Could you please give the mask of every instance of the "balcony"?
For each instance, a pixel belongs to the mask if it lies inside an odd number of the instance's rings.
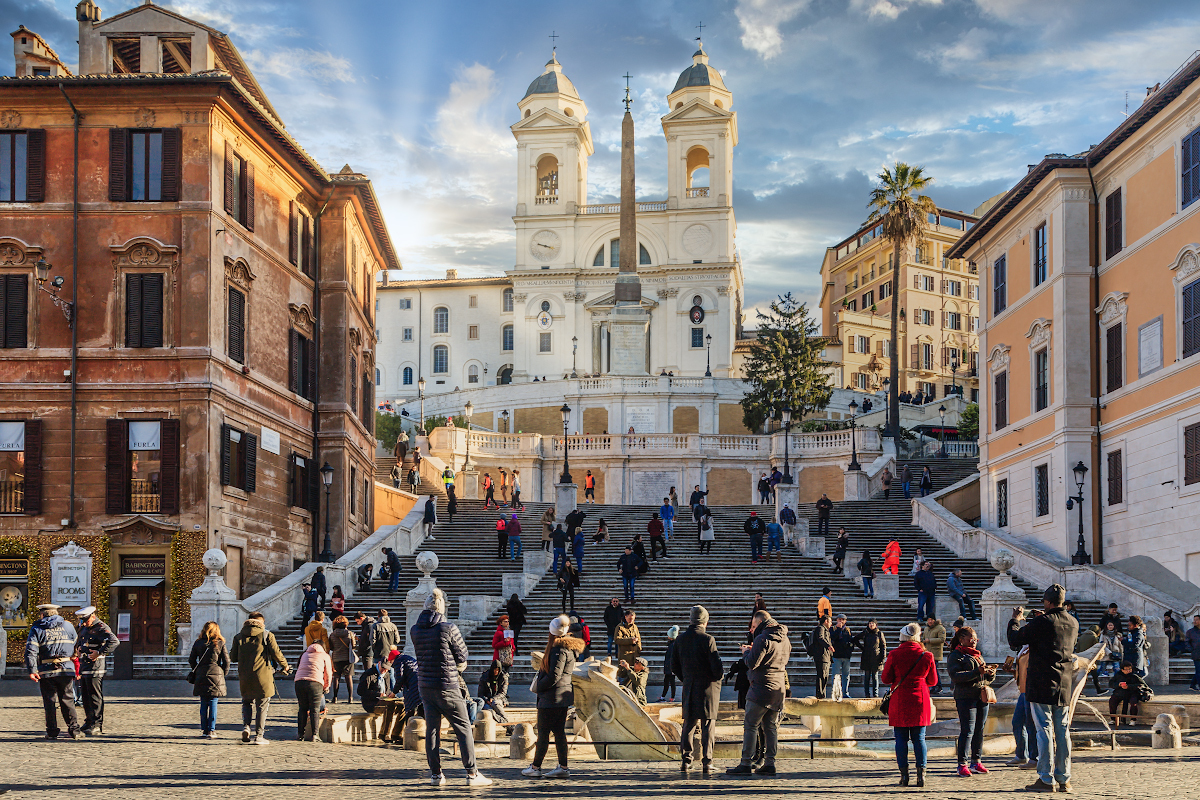
[[[146,479],[132,479],[131,484],[131,490],[130,509],[132,513],[159,513],[161,508],[160,488],[157,481]]]
[[[687,188],[685,191],[685,198],[705,198],[709,197],[709,187],[697,187],[693,188]]]
[[[24,513],[23,499],[24,481],[21,479],[0,481],[0,513]]]
[[[608,204],[595,204],[579,206],[578,213],[583,215],[600,214],[616,214],[620,212],[620,203],[610,203]],[[663,211],[667,209],[667,201],[655,201],[653,202],[640,202],[636,203],[636,210],[639,212],[654,211]]]
[[[559,200],[558,195],[539,195],[535,197],[535,205],[540,205],[557,204]]]

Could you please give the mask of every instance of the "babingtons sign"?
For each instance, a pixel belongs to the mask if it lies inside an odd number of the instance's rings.
[[[72,541],[51,553],[51,602],[67,607],[80,607],[91,605],[91,596],[92,560],[91,553]]]

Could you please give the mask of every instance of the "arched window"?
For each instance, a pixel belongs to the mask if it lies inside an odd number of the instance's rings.
[[[413,385],[413,369],[410,367],[404,367],[402,375],[402,381],[403,385]]]
[[[499,370],[497,374],[497,383],[500,385],[507,385],[512,383],[512,374],[513,370],[511,366],[506,365]]]
[[[537,188],[535,200],[535,204],[556,203],[558,198],[558,160],[552,155],[545,155],[537,162]]]
[[[513,311],[513,291],[510,287],[503,290],[502,300],[503,306],[503,312],[510,313]]]
[[[512,351],[514,348],[514,326],[509,324],[502,327],[502,351]]]
[[[382,381],[381,371],[379,368],[375,368],[375,385],[380,386]]]
[[[620,263],[620,259],[619,255],[620,251],[620,246],[619,239],[613,239],[610,243],[610,268],[619,269]]]
[[[445,307],[436,307],[433,312],[433,333],[448,333],[449,310]]]
[[[642,265],[651,265],[651,260],[650,255],[647,249],[639,243],[639,263]]]
[[[604,252],[605,248],[602,244],[599,249],[598,249],[594,258],[592,266],[603,267],[604,265]]]
[[[436,345],[433,350],[433,372],[436,374],[444,374],[448,373],[448,347],[444,345]]]
[[[478,365],[473,364],[468,367],[468,384],[479,384],[479,369]]]

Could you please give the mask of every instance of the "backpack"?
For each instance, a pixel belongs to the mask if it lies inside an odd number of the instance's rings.
[[[809,632],[805,645],[806,654],[815,659],[820,657],[824,652],[824,648],[820,646],[820,641],[817,628]]]

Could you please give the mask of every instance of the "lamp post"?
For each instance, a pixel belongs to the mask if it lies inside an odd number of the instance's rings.
[[[331,545],[330,522],[330,491],[333,478],[334,468],[326,461],[319,471],[326,495],[326,513],[323,549],[319,557],[320,562],[331,563],[335,560]]]
[[[958,394],[958,390],[956,378],[956,374],[959,367],[959,363],[957,357],[956,357],[951,360],[952,378],[952,392],[956,397]]]
[[[52,265],[46,262],[44,258],[39,258],[35,265],[35,276],[37,288],[51,297],[53,304],[61,310],[68,323],[73,325],[74,304],[59,297],[58,293],[65,280],[60,276],[56,276],[50,283],[52,289],[47,289],[45,285],[49,277],[49,273]]]
[[[420,403],[420,434],[425,435],[425,418],[424,395],[424,391],[426,384],[424,377],[423,376],[418,379],[418,387]]]
[[[568,427],[571,411],[570,407],[565,403],[560,410],[562,418],[564,432],[563,437],[563,444],[564,460],[563,471],[560,477],[560,484],[568,484],[572,483],[572,478],[569,472],[569,452],[567,436],[568,436]]]
[[[1067,509],[1071,510],[1073,504],[1077,504],[1079,508],[1077,549],[1072,558],[1072,565],[1090,565],[1092,561],[1091,557],[1086,551],[1086,545],[1084,535],[1084,507],[1083,486],[1088,468],[1080,460],[1073,469],[1077,490],[1077,495],[1068,498]]]
[[[706,368],[705,377],[712,377],[711,370],[711,341],[712,337],[710,333],[705,336],[706,342]]]
[[[885,377],[882,382],[882,387],[884,392],[885,410],[885,415],[884,436],[894,435],[890,427],[890,393],[889,389],[890,383],[890,378]]]
[[[509,414],[508,410],[502,410],[501,415],[504,425],[504,433],[509,433]]]
[[[470,400],[465,404],[464,411],[464,416],[467,422],[466,431],[466,453],[464,465],[464,471],[469,470],[471,466],[470,459],[470,443],[471,421],[473,410],[473,405]]]
[[[578,338],[574,336],[572,338],[572,367],[571,378],[574,379],[578,378],[576,369],[577,347]]]
[[[851,431],[852,455],[851,461],[848,466],[848,470],[853,471],[861,471],[861,466],[857,460],[856,445],[856,415],[859,405],[853,398],[849,404],[851,415],[850,423]]]
[[[944,445],[944,434],[946,409],[944,405],[940,405],[938,411],[939,411],[941,426],[939,429],[939,447],[938,458],[946,458],[947,456]]]
[[[790,485],[794,482],[790,472],[789,447],[790,433],[792,414],[792,409],[785,405],[781,412],[785,435],[784,439],[785,443],[785,458],[784,473],[781,482],[784,484]]]

